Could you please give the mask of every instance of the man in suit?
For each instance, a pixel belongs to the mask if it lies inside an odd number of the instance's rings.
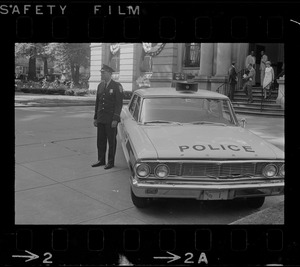
[[[248,69],[249,73],[248,74],[244,74],[243,78],[245,81],[243,88],[245,92],[245,93],[248,97],[248,102],[251,103],[253,102],[252,91],[252,85],[255,84],[255,70],[251,64],[248,65]]]
[[[98,160],[96,163],[92,164],[92,167],[104,166],[105,165],[104,169],[110,169],[114,167],[114,163],[116,148],[117,140],[116,142],[117,129],[117,125],[120,120],[120,114],[122,109],[123,103],[123,89],[120,83],[116,82],[111,79],[112,74],[115,70],[104,64],[101,70],[101,82],[98,86],[97,91],[95,108],[94,119],[94,126],[97,127],[97,138]],[[108,155],[108,161],[106,165],[106,155],[107,141],[109,146]]]
[[[232,64],[230,68],[229,69],[229,78],[228,80],[230,85],[229,94],[228,96],[232,102],[234,98],[234,93],[237,82],[237,75],[235,67],[235,62],[232,62]]]

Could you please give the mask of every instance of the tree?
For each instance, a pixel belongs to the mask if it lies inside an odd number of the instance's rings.
[[[55,67],[60,68],[62,72],[65,71],[71,73],[71,77],[74,85],[78,85],[80,77],[79,76],[79,70],[81,66],[85,67],[85,68],[89,66],[90,58],[90,43],[15,43],[15,56],[22,56],[28,57],[29,61],[29,68],[28,79],[32,80],[36,79],[36,58],[41,58],[44,63],[44,74],[47,75],[48,73],[48,69],[47,60],[50,59],[55,62]]]
[[[70,72],[72,80],[74,85],[78,85],[80,77],[79,76],[79,70],[81,66],[85,67],[89,66],[90,58],[90,43],[51,43],[47,45],[47,53],[54,55],[56,62],[57,66],[59,66],[62,71]]]
[[[51,55],[47,49],[47,47],[48,43],[16,43],[15,46],[15,56],[18,57],[25,57],[29,59],[28,65],[29,69],[28,70],[28,80],[36,80],[36,59],[39,57],[43,60],[44,64],[44,75],[48,75],[48,58],[51,58]]]

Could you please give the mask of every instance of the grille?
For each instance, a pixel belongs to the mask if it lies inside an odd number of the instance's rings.
[[[242,176],[253,176],[262,175],[262,171],[265,166],[271,162],[223,162],[217,161],[219,162],[196,162],[192,163],[164,162],[149,162],[147,163],[150,167],[152,175],[154,173],[155,167],[159,164],[165,164],[169,166],[170,172],[170,176],[195,177],[217,177],[225,179],[228,178],[234,179],[235,178],[239,178]],[[282,163],[274,163],[279,169]]]
[[[256,164],[254,163],[219,163],[221,164],[213,163],[184,163],[183,166],[182,175],[185,176],[219,176],[217,177],[224,176],[228,176],[251,175],[255,175]]]

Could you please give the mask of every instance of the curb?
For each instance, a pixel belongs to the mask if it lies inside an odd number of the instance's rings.
[[[15,100],[15,108],[22,107],[51,107],[70,106],[95,106],[95,100],[70,100],[73,101],[74,102],[70,102],[68,99],[65,103],[64,100],[60,100],[56,103],[51,103],[46,101],[43,103],[39,103],[39,100],[34,100],[30,101],[26,100],[21,101],[19,100]],[[124,100],[123,103],[123,105],[127,105],[129,102],[129,100]],[[52,99],[51,99],[52,101],[54,100]]]

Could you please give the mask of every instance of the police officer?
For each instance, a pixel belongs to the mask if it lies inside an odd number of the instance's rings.
[[[114,163],[116,148],[117,140],[116,142],[117,129],[117,125],[120,120],[120,114],[122,109],[123,101],[123,89],[120,83],[116,82],[111,79],[112,73],[115,70],[104,64],[101,70],[101,78],[102,82],[98,85],[96,99],[94,118],[94,126],[97,127],[97,138],[98,160],[96,163],[92,164],[92,167],[104,166],[105,165],[104,169],[109,169],[114,167]],[[108,155],[108,161],[106,165],[106,155],[107,141],[109,146]]]

